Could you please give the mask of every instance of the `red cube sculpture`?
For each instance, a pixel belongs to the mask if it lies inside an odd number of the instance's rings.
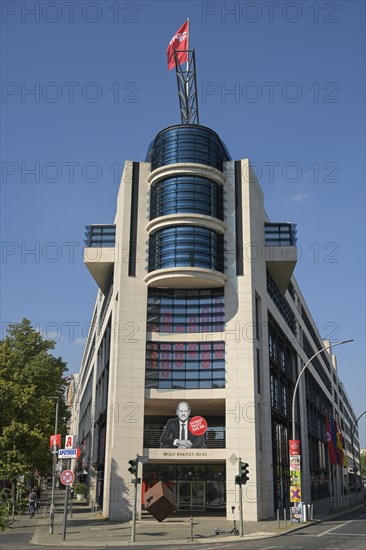
[[[176,504],[176,499],[175,495],[165,484],[160,481],[147,491],[146,490],[144,498],[145,502],[145,509],[160,522],[161,522],[174,512],[177,509]]]

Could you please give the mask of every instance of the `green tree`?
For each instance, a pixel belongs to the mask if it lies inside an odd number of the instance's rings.
[[[65,376],[67,369],[63,361],[49,353],[55,346],[55,341],[42,338],[41,334],[32,327],[29,320],[23,318],[22,322],[9,325],[8,333],[4,340],[0,340],[0,479],[14,480],[20,474],[33,475],[36,470],[43,476],[52,473],[52,459],[49,449],[49,436],[54,433],[55,403],[50,397],[54,396],[59,398],[59,433],[65,433],[68,414],[65,402],[65,391],[67,383]]]
[[[363,482],[365,483],[366,479],[366,452],[362,452],[360,456],[360,461],[361,477]]]

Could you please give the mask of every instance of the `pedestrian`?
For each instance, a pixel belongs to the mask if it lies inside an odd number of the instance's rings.
[[[37,495],[35,489],[32,489],[28,496],[28,500],[29,508],[30,519],[32,519],[34,517],[36,509],[37,503]]]

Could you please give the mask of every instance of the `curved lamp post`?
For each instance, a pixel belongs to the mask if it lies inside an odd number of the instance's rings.
[[[353,463],[353,468],[355,483],[355,489],[356,497],[357,499],[358,490],[357,469],[355,461],[355,456],[354,435],[354,431],[357,426],[359,421],[364,414],[366,414],[366,409],[357,419],[351,429],[351,443],[352,447]]]
[[[292,440],[296,439],[295,434],[296,429],[295,420],[295,404],[296,396],[300,380],[303,374],[315,357],[324,351],[336,346],[351,342],[353,342],[353,338],[349,340],[346,340],[329,345],[321,349],[314,354],[307,362],[302,369],[298,376],[294,389],[292,401]]]
[[[296,381],[293,394],[292,401],[292,440],[296,440],[296,434],[295,413],[295,405],[297,392],[301,378],[307,368],[311,363],[316,356],[320,354],[324,351],[336,346],[354,341],[351,338],[350,340],[346,340],[329,345],[317,351],[306,363],[300,372]],[[301,495],[301,481],[299,487]],[[290,457],[290,464],[291,462],[291,456]],[[289,453],[291,454],[291,449]]]

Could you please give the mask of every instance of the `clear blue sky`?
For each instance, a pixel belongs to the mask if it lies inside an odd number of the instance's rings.
[[[5,324],[27,317],[45,333],[58,339],[56,352],[68,362],[70,372],[78,372],[97,287],[82,262],[84,225],[95,223],[113,223],[120,174],[125,160],[144,160],[149,142],[160,129],[180,121],[174,71],[167,72],[165,51],[169,40],[189,16],[191,21],[191,46],[196,49],[201,123],[218,131],[234,159],[248,158],[254,162],[264,192],[267,212],[271,220],[297,222],[301,257],[294,272],[322,336],[334,339],[355,338],[355,343],[337,348],[339,372],[358,414],[365,410],[365,299],[364,295],[365,175],[365,3],[361,1],[311,2],[208,2],[96,1],[98,2],[2,1],[2,145],[1,149],[2,231],[2,337]],[[363,422],[361,441],[366,448],[365,426]]]

